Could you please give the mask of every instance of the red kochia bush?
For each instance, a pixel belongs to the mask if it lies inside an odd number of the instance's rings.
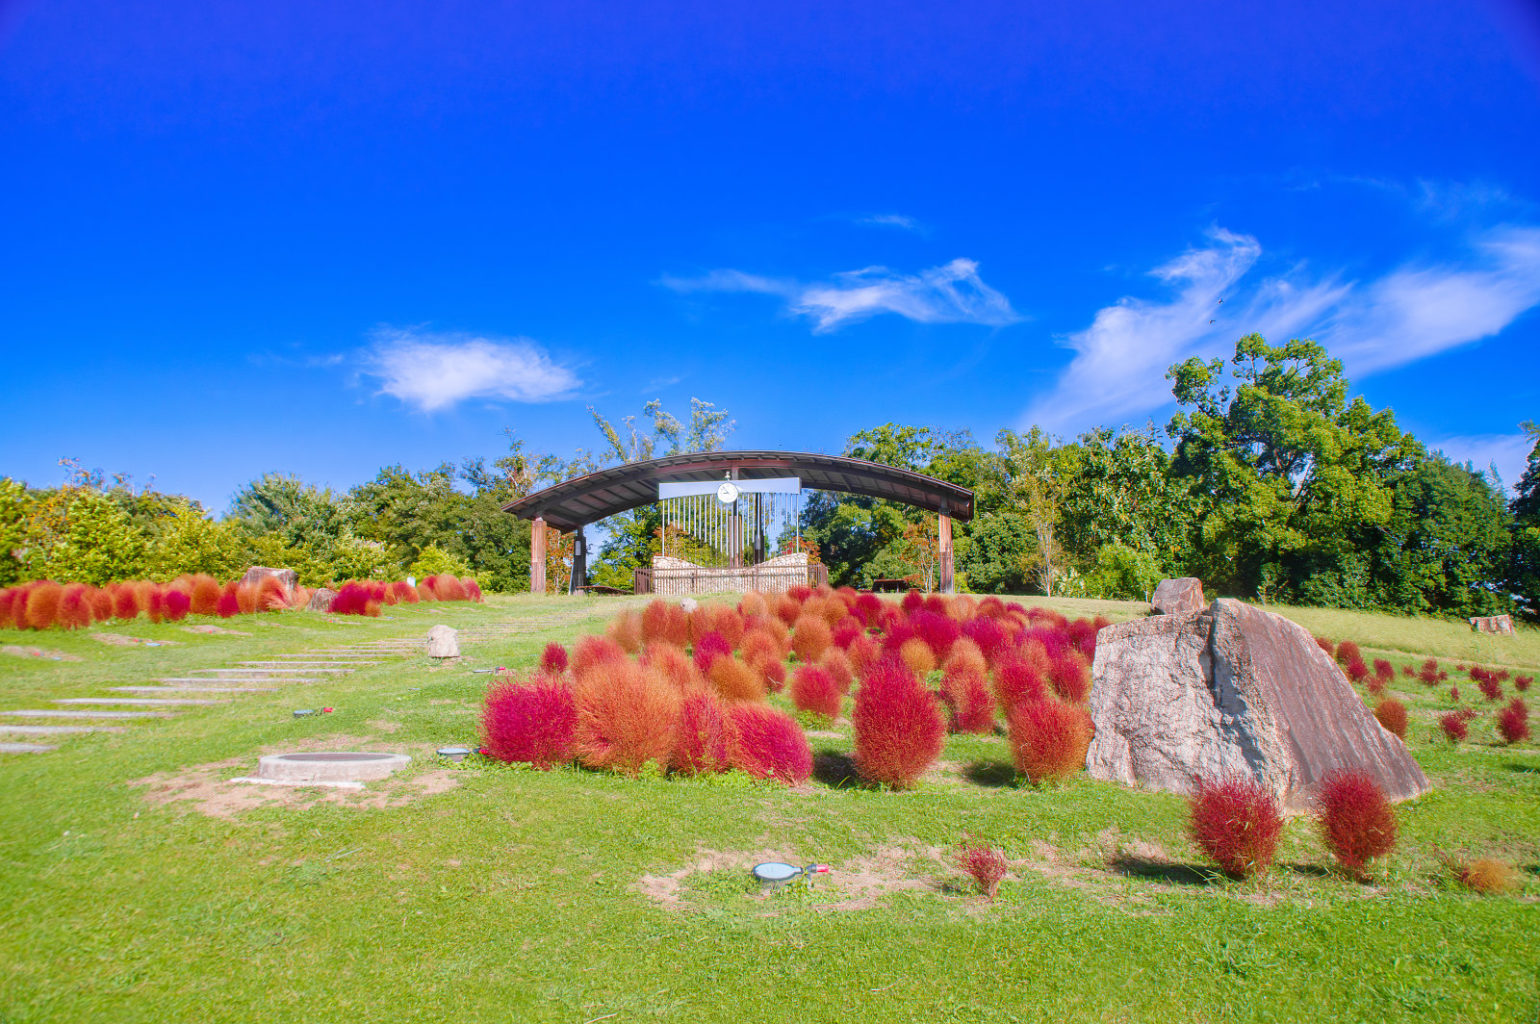
[[[685,774],[700,774],[724,771],[728,768],[732,736],[731,720],[727,712],[727,706],[712,690],[695,690],[685,695],[681,701],[676,739],[669,763],[672,770]]]
[[[1455,743],[1465,740],[1468,734],[1468,728],[1465,715],[1459,712],[1449,712],[1440,717],[1440,726],[1446,738]]]
[[[1001,711],[1008,713],[1010,708],[1023,701],[1044,699],[1047,692],[1043,669],[1039,668],[1038,660],[1018,654],[1012,654],[1000,662],[995,671],[995,692],[998,698]]]
[[[1350,660],[1345,667],[1345,673],[1350,680],[1355,683],[1361,683],[1369,677],[1371,671],[1361,658]]]
[[[1418,673],[1418,677],[1425,685],[1430,686],[1436,685],[1439,681],[1440,675],[1439,662],[1434,658],[1428,658],[1422,664]]]
[[[572,760],[577,713],[572,691],[564,682],[547,676],[537,676],[523,683],[509,682],[494,684],[484,697],[481,721],[481,741],[486,755],[505,762],[525,762],[543,770]]]
[[[794,705],[800,710],[820,715],[832,721],[839,717],[843,692],[828,671],[818,665],[803,665],[796,669],[791,679],[790,694]]]
[[[796,619],[793,627],[792,648],[800,660],[809,663],[816,662],[829,647],[832,641],[832,632],[828,624],[822,617],[811,614],[802,614]]]
[[[1349,640],[1344,640],[1337,645],[1335,657],[1337,661],[1344,666],[1351,664],[1355,660],[1362,661],[1360,649],[1356,642]]]
[[[866,780],[899,788],[911,787],[939,755],[945,742],[946,724],[942,714],[930,692],[899,659],[887,657],[871,667],[856,695],[852,717],[854,736],[854,759],[857,770]]]
[[[950,728],[953,732],[987,734],[993,732],[995,717],[995,700],[987,682],[982,674],[968,666],[962,666],[944,674],[941,686],[941,695],[951,714]]]
[[[1376,658],[1373,662],[1374,673],[1376,677],[1384,680],[1388,680],[1394,677],[1395,673],[1394,668],[1388,660],[1381,658]]]
[[[1079,653],[1072,649],[1068,649],[1052,658],[1049,671],[1049,680],[1054,690],[1061,698],[1072,703],[1084,703],[1090,688],[1090,667]]]
[[[542,653],[540,661],[540,668],[547,673],[555,675],[565,672],[569,664],[568,652],[560,643],[552,642],[547,644]]]
[[[1052,699],[1021,702],[1008,712],[1007,721],[1016,770],[1035,784],[1043,779],[1067,776],[1083,768],[1092,732],[1089,716],[1083,709]]]
[[[340,587],[329,609],[330,613],[340,615],[365,615],[371,598],[369,589],[363,584],[357,581],[348,581]]]
[[[62,593],[56,617],[57,624],[66,629],[82,628],[90,625],[93,619],[91,597],[95,588],[79,583],[73,583],[65,586]]]
[[[222,618],[230,618],[240,613],[238,597],[233,590],[228,590],[221,593],[216,602],[215,613]]]
[[[49,629],[57,620],[64,591],[61,585],[52,581],[43,581],[32,585],[27,595],[25,615],[25,623],[27,627],[36,630]]]
[[[1387,698],[1377,702],[1373,710],[1374,716],[1384,728],[1404,740],[1408,725],[1407,709],[1403,703],[1393,698]]]
[[[674,750],[681,698],[676,690],[650,678],[644,670],[629,659],[605,662],[578,677],[574,692],[578,711],[574,752],[587,767],[611,769],[634,775],[649,761],[666,767]]]
[[[189,596],[191,600],[190,608],[191,614],[204,615],[216,615],[221,589],[218,583],[213,577],[206,574],[197,574],[192,577],[189,590]]]
[[[1521,692],[1527,692],[1533,682],[1533,675],[1516,675],[1513,680],[1516,689]]]
[[[191,602],[189,595],[183,590],[167,590],[163,592],[162,613],[166,621],[180,621],[185,618],[189,611]]]
[[[1331,640],[1317,636],[1313,638],[1318,647],[1330,657],[1335,658],[1335,645]]]
[[[695,667],[704,675],[708,674],[712,665],[718,658],[731,655],[732,647],[723,636],[714,632],[706,632],[698,638],[694,645],[693,656]]]
[[[582,676],[602,664],[626,660],[625,653],[617,643],[608,637],[588,635],[580,637],[574,645],[571,663],[571,667],[575,676]]]
[[[1529,714],[1527,706],[1522,699],[1515,698],[1496,715],[1496,728],[1506,743],[1510,744],[1529,739],[1531,734],[1528,718]]]
[[[1393,808],[1376,782],[1367,774],[1359,772],[1342,772],[1329,777],[1323,784],[1318,796],[1318,822],[1326,845],[1344,869],[1355,876],[1363,876],[1369,861],[1388,855],[1395,846],[1397,829]]]
[[[731,706],[728,713],[731,724],[730,765],[757,778],[772,779],[791,785],[800,785],[811,776],[813,764],[811,749],[803,732],[794,720],[784,713],[764,705],[739,703]]]
[[[1223,779],[1200,779],[1189,804],[1189,832],[1195,843],[1229,876],[1239,879],[1265,870],[1272,862],[1284,822],[1278,803],[1273,793],[1253,779],[1236,776]]]

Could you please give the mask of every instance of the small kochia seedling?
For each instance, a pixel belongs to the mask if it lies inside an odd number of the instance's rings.
[[[1003,853],[989,846],[964,843],[958,853],[958,867],[972,878],[981,893],[992,903],[996,898],[999,884],[1006,872],[1007,864]]]

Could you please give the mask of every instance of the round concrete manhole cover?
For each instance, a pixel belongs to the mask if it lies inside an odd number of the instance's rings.
[[[410,763],[410,757],[402,754],[348,751],[333,752],[308,752],[268,755],[260,758],[257,776],[242,781],[297,785],[324,785],[358,787],[365,782],[384,778]]]

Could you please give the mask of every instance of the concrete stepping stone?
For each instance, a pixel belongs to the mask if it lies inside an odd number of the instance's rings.
[[[121,733],[125,731],[122,727],[104,726],[28,725],[15,725],[0,723],[0,733],[14,735],[52,735],[86,733]]]
[[[129,686],[107,687],[111,692],[140,693],[198,693],[202,692],[219,693],[263,693],[278,692],[275,687],[226,686],[199,686],[195,685],[173,686]]]
[[[218,668],[216,669],[190,669],[189,672],[203,674],[237,676],[256,675],[282,675],[293,674],[278,668]],[[354,669],[338,668],[319,668],[307,666],[296,667],[294,671],[315,674],[345,675],[351,673]]]
[[[158,677],[155,681],[160,683],[183,684],[195,684],[216,683],[225,679],[229,681],[245,683],[252,682],[267,682],[293,684],[298,683],[317,683],[325,680],[309,677],[267,676],[252,677]]]
[[[28,743],[18,743],[0,742],[0,753],[42,753],[58,749],[54,746]]]
[[[51,709],[46,710],[27,709],[19,710],[0,711],[0,715],[20,717],[61,718],[70,719],[124,719],[163,718],[170,717],[171,712],[147,711],[79,710]]]
[[[221,700],[190,698],[184,699],[109,697],[85,697],[77,698],[54,699],[53,703],[67,705],[134,705],[151,706],[198,705],[216,705],[228,702]]]

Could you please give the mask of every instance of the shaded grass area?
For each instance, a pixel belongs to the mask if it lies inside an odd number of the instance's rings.
[[[349,676],[236,699],[113,735],[65,737],[52,754],[0,759],[0,1020],[423,1020],[614,1021],[1533,1020],[1537,1011],[1533,936],[1540,928],[1540,758],[1533,747],[1447,746],[1427,734],[1437,699],[1411,680],[1398,680],[1414,710],[1411,747],[1439,789],[1399,809],[1403,845],[1368,886],[1323,870],[1325,856],[1307,820],[1289,821],[1274,870],[1246,884],[1215,879],[1183,834],[1184,801],[1081,779],[1042,789],[1014,786],[1002,737],[950,737],[938,769],[913,793],[873,791],[853,776],[847,723],[814,734],[819,774],[796,791],[729,776],[691,780],[432,764],[432,747],[471,740],[487,666],[533,664],[543,643],[599,627],[572,619],[573,610],[611,614],[621,602],[493,597],[486,606],[391,608],[392,619],[331,622],[304,614],[244,617],[226,624],[252,637],[198,637],[172,626],[109,627],[110,631],[187,641],[173,648],[108,648],[80,635],[0,633],[0,640],[72,650],[81,663],[0,662],[0,707],[10,708],[187,670],[373,637],[424,635],[429,625],[529,624],[533,632],[467,647],[464,662],[435,666],[422,656],[392,659]],[[267,806],[222,818],[148,801],[131,780],[232,760],[225,777],[250,769],[260,748],[368,736],[371,749],[403,749],[460,785],[389,808]],[[825,888],[763,896],[740,868],[711,867],[708,854],[765,851],[836,867]],[[1436,854],[1463,850],[1508,858],[1526,869],[1519,897],[1479,898],[1452,888]],[[1013,863],[993,906],[971,896],[945,860],[965,835],[1001,847]],[[639,882],[679,874],[677,905],[646,896]],[[290,708],[331,704],[332,715],[294,720]],[[1348,617],[1333,637],[1366,640]]]

